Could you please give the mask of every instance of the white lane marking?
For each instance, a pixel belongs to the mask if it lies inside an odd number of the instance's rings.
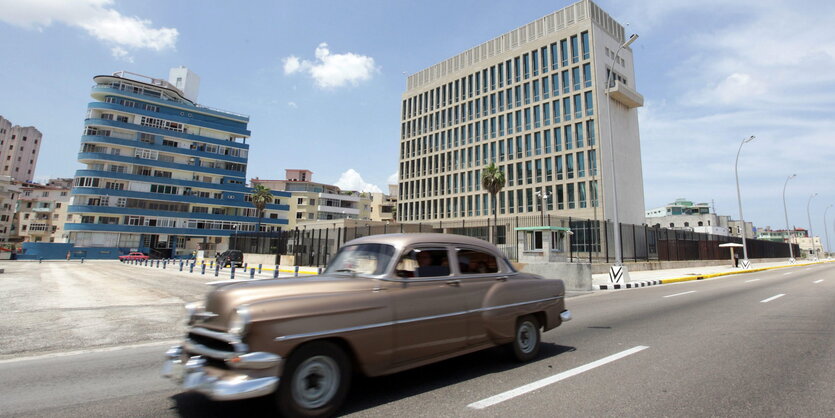
[[[694,291],[686,291],[688,292],[684,292],[670,295],[662,296],[665,298],[678,296],[687,294],[696,292]]]
[[[637,346],[621,352],[570,370],[528,384],[476,402],[467,405],[467,407],[475,409],[483,409],[497,404],[521,395],[525,394],[584,372],[617,360],[649,348],[648,346]]]
[[[751,282],[757,281],[761,279],[750,279],[752,280],[747,280],[746,283]]]
[[[784,275],[789,275],[793,273],[794,272],[786,272],[788,273],[784,273]]]
[[[812,268],[813,267],[809,267],[804,270],[811,270]]]
[[[813,282],[815,284],[820,283],[824,281],[825,280],[821,279]]]
[[[13,363],[23,361],[38,360],[87,354],[94,353],[110,352],[136,348],[149,347],[159,345],[166,345],[179,343],[183,341],[180,339],[176,340],[165,340],[153,342],[127,345],[100,348],[85,350],[68,351],[35,356],[10,358],[2,360],[0,360],[0,364]]]
[[[762,303],[766,303],[774,300],[779,298],[783,296],[785,296],[785,294],[779,294],[760,301]]]

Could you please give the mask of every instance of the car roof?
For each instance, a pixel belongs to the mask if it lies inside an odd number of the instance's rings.
[[[489,248],[498,254],[498,250],[489,242],[479,239],[462,235],[435,233],[396,233],[394,234],[386,234],[374,235],[358,238],[345,243],[345,245],[351,245],[373,243],[393,245],[398,248],[403,248],[415,245],[428,244],[446,244],[469,245]]]

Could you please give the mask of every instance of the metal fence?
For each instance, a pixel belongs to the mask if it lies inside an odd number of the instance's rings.
[[[464,235],[492,242],[495,234],[495,244],[510,260],[518,260],[519,254],[518,235],[515,228],[538,226],[547,226],[569,228],[571,232],[566,258],[571,262],[612,263],[615,258],[613,222],[567,217],[528,215],[491,219],[471,219],[377,225],[357,223],[353,225],[325,224],[310,224],[292,230],[272,233],[242,233],[232,237],[232,247],[245,252],[293,255],[295,265],[324,266],[332,255],[346,242],[359,237],[379,234],[432,232]],[[730,257],[728,249],[718,247],[724,243],[742,243],[741,238],[648,226],[644,225],[621,224],[621,252],[624,261],[648,261],[655,260],[670,261],[726,259]],[[746,239],[748,257],[753,259],[789,257],[789,249],[785,243],[752,239]],[[794,244],[794,254],[800,254],[798,245]]]

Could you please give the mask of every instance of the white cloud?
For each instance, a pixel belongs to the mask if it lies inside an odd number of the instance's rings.
[[[399,183],[399,173],[396,171],[390,175],[387,179],[387,184],[393,184],[395,185]]]
[[[176,28],[153,28],[151,20],[125,16],[112,8],[113,0],[77,0],[73,1],[57,0],[0,0],[0,20],[16,26],[42,31],[56,22],[85,30],[90,35],[106,44],[115,46],[111,51],[117,59],[129,58],[126,48],[152,49],[158,51],[174,47],[179,34]]]
[[[381,189],[377,186],[373,184],[367,183],[363,180],[361,175],[353,169],[350,169],[343,173],[342,173],[339,179],[335,184],[338,187],[343,190],[365,192],[382,193]]]
[[[314,79],[319,88],[334,88],[348,85],[358,85],[360,82],[370,80],[377,71],[373,58],[352,53],[332,54],[329,49],[327,43],[322,43],[315,49],[315,61],[301,60],[293,55],[283,59],[283,64],[284,73],[288,75],[298,72],[304,72]]]
[[[293,109],[299,108],[298,107],[298,106],[295,102],[289,101],[291,102],[287,102],[287,106]]]
[[[133,58],[128,51],[120,47],[114,47],[110,50],[114,58],[128,62],[133,64],[134,60]]]

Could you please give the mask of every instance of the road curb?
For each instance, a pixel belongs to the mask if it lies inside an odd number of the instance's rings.
[[[615,284],[593,285],[593,290],[617,290],[644,287],[655,285],[677,283],[689,281],[700,280],[724,276],[750,273],[769,270],[791,267],[798,267],[835,262],[835,260],[828,261],[822,261],[798,264],[791,264],[767,267],[744,270],[698,275],[643,281],[632,282],[624,284]]]

